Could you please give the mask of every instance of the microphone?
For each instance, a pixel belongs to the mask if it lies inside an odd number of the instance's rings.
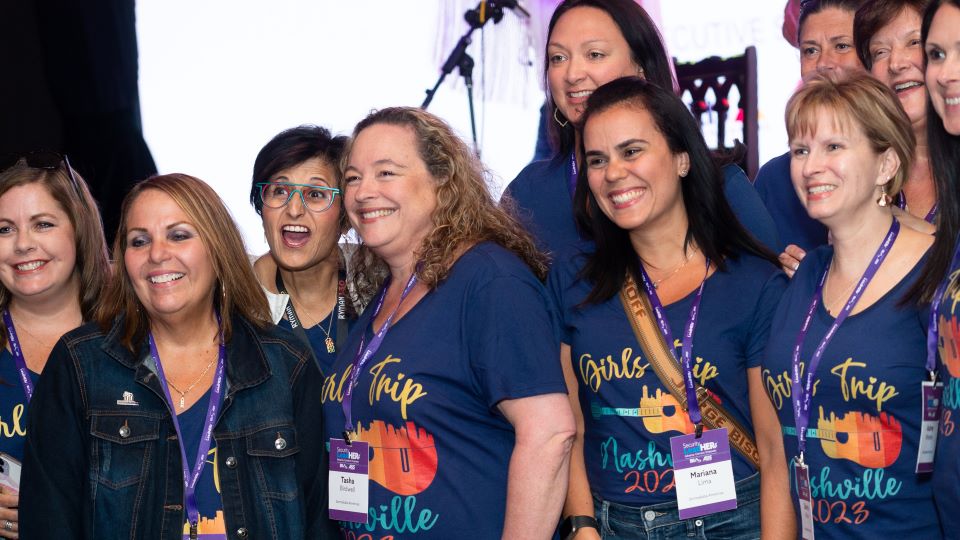
[[[490,4],[499,5],[512,10],[524,18],[530,18],[531,14],[522,6],[518,0],[492,0]]]

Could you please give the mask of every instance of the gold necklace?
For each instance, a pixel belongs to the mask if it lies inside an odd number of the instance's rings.
[[[686,265],[690,258],[685,256],[684,260],[679,263],[668,275],[658,280],[653,280],[653,285],[654,289],[658,289],[660,284],[665,281],[671,278],[675,275]]]
[[[210,361],[198,378],[183,391],[176,387],[172,381],[168,379],[167,382],[168,386],[174,389],[180,395],[179,408],[183,409],[185,405],[185,395],[191,391],[204,377],[209,370],[214,364],[216,359]]]

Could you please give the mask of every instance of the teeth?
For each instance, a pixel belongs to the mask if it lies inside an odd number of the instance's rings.
[[[641,194],[641,190],[632,190],[627,192],[613,195],[610,196],[611,200],[616,204],[622,204],[639,198]]]
[[[569,93],[570,97],[575,98],[586,97],[592,94],[592,90],[585,90],[576,92]]]
[[[30,262],[16,265],[16,268],[21,271],[31,271],[36,269],[42,266],[46,262],[40,261],[34,261]]]
[[[808,194],[818,194],[832,191],[836,189],[836,186],[826,185],[822,185],[808,188]]]
[[[898,92],[907,89],[919,86],[921,86],[921,83],[916,81],[911,81],[907,82],[901,83],[894,86],[894,90]]]
[[[956,97],[948,98],[945,98],[945,101],[946,105],[947,105],[953,106],[960,105],[960,96]]]
[[[361,219],[373,219],[387,216],[392,214],[396,210],[388,209],[383,209],[381,210],[377,210],[366,212],[361,212]]]
[[[298,225],[285,225],[282,230],[285,232],[304,233],[310,232],[306,227]]]
[[[182,273],[170,273],[157,276],[153,276],[149,278],[149,282],[156,284],[166,283],[172,281],[177,280],[183,277],[185,275]]]

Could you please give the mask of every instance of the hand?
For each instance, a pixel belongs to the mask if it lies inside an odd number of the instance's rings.
[[[19,495],[2,492],[0,495],[0,538],[13,539],[19,538],[19,524],[18,515]],[[4,526],[9,521],[12,525],[12,530],[9,530]]]
[[[791,244],[786,247],[784,252],[779,255],[779,259],[784,271],[789,278],[792,278],[798,268],[800,263],[807,253],[798,246]]]

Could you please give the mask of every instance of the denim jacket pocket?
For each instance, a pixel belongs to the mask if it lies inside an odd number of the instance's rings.
[[[90,427],[91,440],[91,474],[98,484],[113,490],[119,490],[139,483],[143,477],[154,465],[157,442],[159,438],[161,419],[160,415],[153,416],[133,415],[126,412],[114,411],[92,411]]]
[[[300,452],[296,431],[292,424],[278,424],[255,431],[246,438],[247,453],[253,463],[254,469],[263,494],[267,498],[292,501],[297,497],[296,469],[294,455]]]

